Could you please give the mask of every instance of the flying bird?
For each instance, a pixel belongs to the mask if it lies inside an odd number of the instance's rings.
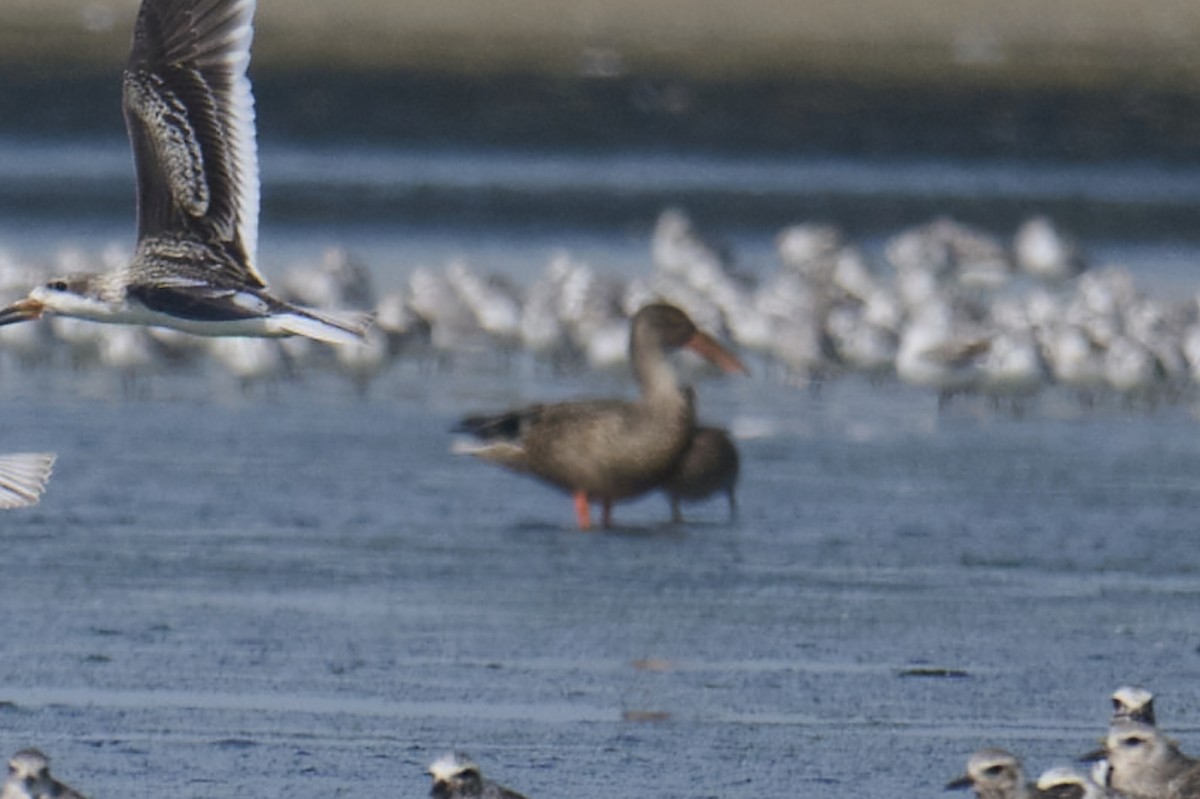
[[[274,337],[298,335],[336,344],[362,341],[370,314],[318,311],[291,304],[272,295],[256,267],[259,203],[254,101],[247,75],[255,0],[143,0],[137,19],[131,52],[123,74],[122,105],[137,172],[137,243],[131,262],[106,273],[57,276],[0,311],[0,326],[53,314],[99,322],[168,327],[199,335]]]
[[[51,474],[56,457],[53,453],[17,453],[13,454],[0,455],[0,509],[10,509],[30,506],[38,503]]]

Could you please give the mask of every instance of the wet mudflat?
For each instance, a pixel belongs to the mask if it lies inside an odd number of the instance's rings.
[[[0,749],[38,744],[53,757],[61,776],[93,795],[424,795],[426,764],[448,747],[466,750],[494,777],[530,795],[699,797],[936,795],[983,743],[1011,747],[1034,773],[1090,749],[1107,721],[1107,693],[1123,682],[1141,682],[1161,696],[1161,723],[1198,749],[1200,556],[1195,546],[1200,444],[1186,403],[1155,410],[1080,408],[1068,397],[1047,398],[1020,419],[967,399],[939,414],[933,396],[898,386],[839,380],[816,393],[781,384],[760,372],[752,381],[701,381],[702,415],[734,428],[743,454],[742,513],[729,523],[722,501],[690,508],[688,524],[671,525],[664,497],[618,507],[618,529],[599,535],[574,531],[569,500],[548,489],[450,454],[448,428],[458,414],[539,396],[623,392],[620,377],[413,369],[399,369],[362,401],[340,382],[319,374],[285,386],[274,399],[223,392],[199,374],[152,377],[139,399],[119,400],[83,391],[78,374],[4,372],[4,449],[56,449],[60,463],[42,506],[4,515],[0,586]]]

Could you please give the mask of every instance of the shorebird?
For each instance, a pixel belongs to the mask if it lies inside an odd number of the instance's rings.
[[[691,441],[671,476],[662,485],[662,489],[670,498],[673,522],[683,522],[681,501],[700,501],[718,492],[723,492],[727,497],[731,519],[735,515],[737,506],[735,490],[739,472],[739,456],[736,447],[726,431],[718,428],[702,426],[695,428]]]
[[[1174,742],[1161,733],[1156,727],[1138,721],[1120,720],[1113,723],[1105,740],[1104,748],[1085,755],[1081,760],[1088,761],[1106,760],[1108,764],[1107,779],[1109,787],[1130,799],[1200,799],[1200,762],[1182,753]]]
[[[1013,755],[1005,750],[996,748],[986,748],[973,753],[968,760],[967,773],[945,785],[947,790],[954,790],[972,788],[979,799],[1034,799],[1037,789],[1027,781],[1019,760]]]
[[[28,748],[19,751],[13,755],[9,761],[8,775],[0,795],[0,799],[85,799],[82,795],[70,787],[54,778],[49,772],[49,758],[38,749]]]
[[[0,455],[0,509],[8,509],[31,506],[38,502],[49,479],[56,456],[52,453],[18,453],[15,454]]]
[[[728,372],[746,372],[741,362],[713,338],[698,329],[686,314],[673,306],[659,303],[642,307],[630,322],[629,355],[642,394],[638,400],[598,399],[535,405],[501,413],[463,418],[455,431],[473,434],[481,443],[456,446],[455,450],[534,477],[572,494],[580,529],[591,529],[589,502],[602,502],[604,527],[610,526],[613,502],[641,495],[660,486],[673,472],[690,441],[696,424],[692,390],[681,385],[666,353],[686,346]]]
[[[433,779],[430,795],[434,799],[467,799],[473,797],[484,799],[525,799],[522,795],[510,789],[484,778],[478,765],[461,753],[455,752],[442,755],[430,765],[429,772]]]
[[[253,96],[247,75],[255,0],[143,0],[137,19],[131,53],[123,75],[123,110],[137,171],[137,245],[131,261],[110,271],[53,278],[0,311],[0,326],[53,314],[100,322],[169,327],[198,335],[276,337],[297,335],[332,343],[360,342],[370,319],[369,314],[319,311],[292,305],[270,294],[256,264],[259,188]]]
[[[1054,767],[1043,772],[1039,777],[1036,784],[1039,799],[1104,799],[1109,795],[1105,789],[1071,767]]]
[[[1148,690],[1138,687],[1125,685],[1118,688],[1111,696],[1113,708],[1112,718],[1113,722],[1124,719],[1143,723],[1152,726],[1156,725],[1153,703],[1153,694]]]

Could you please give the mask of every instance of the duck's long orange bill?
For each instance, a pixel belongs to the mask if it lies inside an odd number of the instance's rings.
[[[0,310],[0,326],[40,318],[44,311],[45,305],[37,300],[26,298],[13,303]]]
[[[685,346],[704,357],[726,372],[731,373],[749,374],[748,370],[742,362],[731,352],[710,336],[702,331],[698,331],[686,342]]]

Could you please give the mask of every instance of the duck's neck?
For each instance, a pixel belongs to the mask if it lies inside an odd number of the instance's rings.
[[[675,370],[656,335],[651,331],[635,331],[631,341],[631,360],[636,379],[640,387],[642,400],[649,402],[678,402],[683,398],[684,393]]]

